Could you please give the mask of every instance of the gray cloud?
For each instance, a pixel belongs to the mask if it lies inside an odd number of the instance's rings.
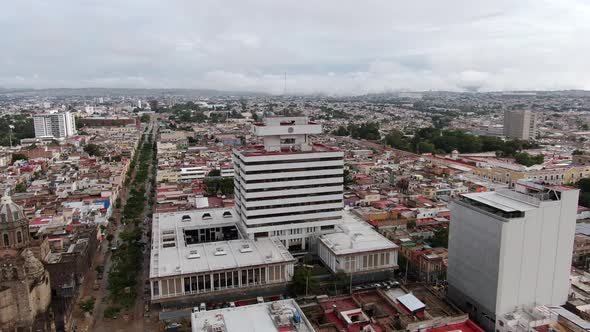
[[[424,90],[433,89],[458,90],[475,87],[485,90],[538,89],[590,89],[590,43],[585,42],[590,30],[590,4],[583,0],[411,1],[359,1],[325,0],[321,1],[271,0],[238,1],[140,0],[116,0],[38,1],[13,1],[0,12],[0,87],[119,87],[206,88],[283,93],[283,72],[288,72],[288,93],[308,93],[353,94],[401,89]]]

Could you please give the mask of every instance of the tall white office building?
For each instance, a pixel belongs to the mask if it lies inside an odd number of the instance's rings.
[[[537,135],[537,118],[535,113],[529,110],[508,110],[504,112],[504,126],[503,130],[506,137],[524,140],[534,139]]]
[[[69,137],[77,134],[74,116],[69,111],[61,112],[54,111],[56,112],[52,112],[41,114],[37,114],[33,115],[33,119],[36,138],[56,138],[56,139]]]
[[[451,204],[451,216],[448,269],[448,296],[457,305],[472,316],[488,331],[494,331],[497,318],[518,308],[530,308],[540,305],[561,305],[567,301],[570,284],[569,279],[579,191],[568,187],[539,185],[527,182],[518,182],[513,190],[465,194]]]
[[[309,135],[322,133],[321,125],[309,121],[307,117],[270,117],[252,127],[254,134],[262,139],[262,145],[234,151],[235,187],[236,209],[239,214],[241,229],[249,238],[278,237],[284,245],[292,250],[307,250],[314,245],[317,236],[334,231],[336,225],[342,222],[343,194],[343,152],[334,148],[311,142]]]

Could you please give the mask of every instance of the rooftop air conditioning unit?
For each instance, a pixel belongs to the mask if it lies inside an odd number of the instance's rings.
[[[227,254],[225,250],[222,248],[216,248],[216,250],[214,254],[216,256],[220,256],[225,255]]]
[[[190,259],[196,259],[201,257],[199,253],[198,254],[197,250],[191,250],[188,255],[187,258]]]
[[[244,244],[240,250],[241,254],[242,253],[252,252],[253,250],[250,246],[249,244],[245,244],[245,246]]]

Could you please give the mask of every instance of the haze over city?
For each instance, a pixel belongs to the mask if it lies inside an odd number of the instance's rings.
[[[541,1],[472,1],[462,0],[440,1],[276,1],[268,0],[246,1],[59,1],[10,1],[0,13],[0,39],[3,45],[0,57],[0,88],[60,88],[89,87],[126,88],[193,88],[272,93],[353,95],[403,90],[477,91],[590,89],[590,43],[583,42],[590,32],[590,3],[581,0]],[[287,72],[287,90],[283,87]]]

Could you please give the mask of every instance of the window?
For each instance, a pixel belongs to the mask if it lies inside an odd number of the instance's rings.
[[[18,243],[22,243],[23,239],[22,238],[22,234],[19,230],[17,233],[17,241]]]
[[[3,238],[4,246],[6,247],[10,246],[10,243],[8,234],[5,233],[3,236]]]
[[[280,139],[280,143],[281,145],[286,144],[295,144],[295,138],[283,138],[285,139]]]
[[[183,215],[182,218],[182,222],[189,222],[191,221],[191,217],[188,215]]]
[[[156,281],[153,281],[152,286],[152,290],[153,296],[159,296],[159,287],[157,279]]]

